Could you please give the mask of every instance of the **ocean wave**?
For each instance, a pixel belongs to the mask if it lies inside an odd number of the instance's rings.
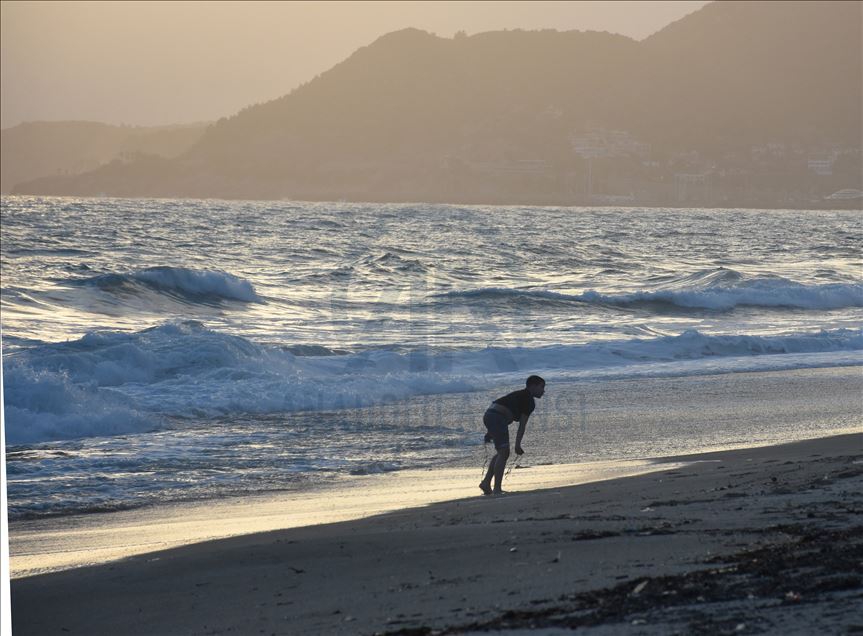
[[[4,409],[7,444],[24,444],[51,440],[113,435],[152,430],[161,427],[161,418],[136,410],[122,394],[99,388],[88,382],[74,382],[64,372],[37,371],[25,363],[4,360]]]
[[[271,413],[352,408],[402,400],[417,394],[465,392],[476,387],[448,374],[427,370],[419,372],[412,357],[385,352],[339,355],[327,349],[300,349],[304,354],[312,350],[320,356],[297,356],[284,347],[259,345],[245,338],[216,332],[193,320],[166,324],[136,332],[96,331],[72,342],[43,344],[17,350],[4,357],[4,387],[7,403],[7,439],[10,444],[111,434],[111,416],[116,420],[115,434],[151,430],[165,424],[165,418],[209,417],[239,413]],[[89,413],[102,419],[98,422],[88,419]]]
[[[613,293],[588,290],[580,294],[569,294],[555,291],[492,287],[447,292],[439,294],[435,298],[463,299],[469,302],[484,301],[503,301],[545,303],[575,303],[624,307],[662,305],[684,310],[731,311],[738,307],[783,308],[809,310],[830,310],[863,307],[863,283],[845,283],[803,284],[779,277],[763,277],[747,279],[726,270],[715,277],[688,276],[660,284],[648,289],[629,292]]]
[[[404,277],[418,277],[427,275],[431,267],[418,258],[413,258],[390,251],[368,253],[348,263],[344,263],[330,269],[319,269],[293,277],[291,281],[297,283],[308,283],[321,284],[330,283],[342,286],[348,282],[369,283],[379,283],[389,281],[400,280]]]
[[[17,350],[3,358],[7,440],[10,444],[150,430],[163,426],[166,418],[181,419],[253,413],[334,410],[391,403],[419,395],[467,392],[492,387],[529,373],[545,372],[561,374],[710,358],[863,351],[863,331],[846,329],[772,336],[736,335],[708,335],[692,330],[674,336],[531,348],[489,348],[477,350],[396,352],[382,349],[347,354],[325,351],[328,355],[297,356],[280,346],[264,346],[242,337],[220,333],[194,321],[166,324],[134,333],[110,331],[90,333],[78,340],[64,343],[46,343]]]
[[[90,257],[95,256],[94,252],[87,250],[65,247],[61,247],[53,248],[49,247],[37,248],[25,248],[13,248],[8,251],[9,255],[26,256],[45,256],[49,257],[70,256],[86,256]]]
[[[544,303],[548,302],[567,303],[585,303],[590,302],[583,295],[558,292],[547,290],[523,289],[503,287],[482,287],[465,290],[453,290],[435,294],[431,297],[436,300],[448,299],[465,300],[469,302],[499,301],[512,302],[533,302]]]
[[[137,288],[143,288],[180,297],[185,300],[196,302],[216,302],[227,300],[251,303],[260,303],[265,302],[256,292],[251,282],[226,272],[215,270],[198,270],[180,267],[158,266],[123,274],[117,273],[104,274],[84,279],[75,279],[64,281],[71,284],[96,287],[105,291],[133,291]]]
[[[372,461],[355,468],[350,469],[349,472],[352,475],[370,475],[396,471],[402,468],[402,464],[398,462]]]
[[[379,274],[384,275],[424,274],[429,271],[429,267],[421,260],[417,258],[412,258],[405,253],[401,254],[391,251],[385,251],[381,253],[368,254],[357,261],[352,265],[358,272],[369,275]]]
[[[582,295],[584,301],[612,305],[665,304],[687,309],[703,309],[717,311],[729,311],[742,306],[772,308],[784,308],[810,310],[831,310],[847,308],[863,307],[863,284],[831,283],[807,285],[780,278],[756,278],[731,286],[708,287],[701,289],[664,289],[618,294],[604,294],[591,290]]]

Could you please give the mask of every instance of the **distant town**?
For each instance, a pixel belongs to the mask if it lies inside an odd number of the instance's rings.
[[[452,178],[454,192],[469,196],[469,192],[483,189],[518,198],[529,192],[535,197],[581,205],[623,204],[677,206],[815,207],[861,207],[863,192],[859,188],[863,171],[860,148],[831,144],[812,147],[778,142],[754,145],[746,151],[730,150],[718,156],[709,156],[696,150],[672,152],[657,151],[627,131],[610,129],[592,125],[569,135],[570,156],[553,160],[532,157],[504,158],[492,161],[471,161],[454,156],[445,162]]]

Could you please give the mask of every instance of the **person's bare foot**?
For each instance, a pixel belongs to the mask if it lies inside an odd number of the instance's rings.
[[[492,490],[490,486],[484,482],[480,482],[479,487],[482,490],[484,495],[490,495],[492,494]]]

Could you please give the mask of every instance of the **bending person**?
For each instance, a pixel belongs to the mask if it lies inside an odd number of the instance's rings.
[[[518,419],[519,425],[516,437],[515,450],[518,455],[524,454],[521,444],[529,417],[535,408],[535,399],[544,396],[545,382],[540,376],[532,375],[526,379],[526,388],[512,392],[494,401],[482,417],[487,430],[485,441],[494,441],[496,453],[491,459],[485,476],[479,486],[485,495],[501,494],[504,471],[510,453],[509,424]],[[490,486],[494,477],[494,489]]]

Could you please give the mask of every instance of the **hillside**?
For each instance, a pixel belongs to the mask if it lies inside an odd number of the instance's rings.
[[[861,82],[863,78],[863,49],[861,43],[861,2],[715,2],[670,25],[642,43],[641,70],[634,73],[634,80],[649,109],[637,124],[642,131],[669,145],[708,148],[718,145],[730,146],[780,141],[813,144],[828,142],[861,145]]]
[[[809,204],[840,188],[860,188],[861,102],[861,4],[856,2],[713,2],[641,42],[606,33],[515,30],[442,38],[412,28],[388,34],[284,97],[246,109],[207,128],[199,143],[177,158],[116,163],[80,176],[43,179],[18,187],[17,192],[145,196],[332,199],[511,203],[590,202],[601,194],[654,204],[709,197],[701,203]]]
[[[100,123],[67,121],[69,122],[28,122],[0,131],[0,191],[9,193],[20,183],[47,176],[78,174],[93,170],[115,159],[129,159],[140,153],[172,158],[186,152],[203,134],[205,125],[145,127],[114,126]]]

